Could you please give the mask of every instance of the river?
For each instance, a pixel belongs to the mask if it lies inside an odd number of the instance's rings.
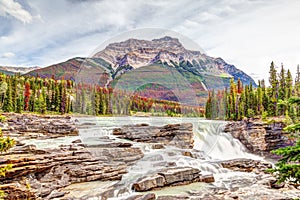
[[[126,196],[132,195],[137,193],[130,189],[133,182],[139,178],[159,169],[167,168],[165,163],[176,163],[176,166],[188,166],[200,169],[202,174],[214,174],[215,180],[214,184],[198,183],[194,183],[189,185],[166,188],[153,192],[157,195],[180,194],[187,194],[192,191],[201,191],[208,187],[229,188],[239,187],[252,181],[255,181],[255,173],[236,172],[223,168],[218,163],[217,161],[240,158],[247,158],[263,160],[263,158],[247,152],[244,146],[238,140],[233,138],[230,134],[222,132],[226,122],[224,121],[212,121],[201,118],[186,118],[164,117],[81,117],[77,119],[80,125],[79,136],[58,138],[46,141],[36,140],[29,141],[34,144],[39,148],[52,148],[61,144],[67,144],[77,139],[81,139],[84,144],[88,145],[95,145],[106,142],[102,138],[109,138],[118,141],[124,141],[111,134],[113,129],[124,125],[145,123],[159,126],[167,124],[182,123],[192,123],[194,135],[194,152],[195,158],[183,156],[182,149],[168,146],[164,149],[152,149],[149,144],[132,142],[134,146],[140,147],[144,153],[144,157],[138,161],[132,166],[129,167],[128,172],[117,185],[115,195],[112,199],[117,199]],[[78,196],[88,196],[96,191],[100,191],[108,185],[116,184],[116,182],[107,182],[95,181],[97,182],[82,183],[69,186],[67,190],[73,191],[73,195]]]

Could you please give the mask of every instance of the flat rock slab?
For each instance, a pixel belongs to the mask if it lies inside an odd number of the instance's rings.
[[[142,192],[160,188],[168,186],[172,186],[189,184],[195,182],[205,181],[210,182],[214,181],[213,175],[202,177],[200,173],[200,170],[195,168],[189,167],[179,167],[177,168],[169,168],[149,176],[141,178],[142,179],[137,180],[137,182],[132,185],[132,189],[138,192]]]
[[[170,145],[178,147],[184,149],[192,149],[194,141],[193,138],[193,127],[191,123],[182,123],[180,124],[170,124],[163,126],[149,126],[148,124],[126,125],[121,128],[117,128],[113,130],[113,134],[118,136],[119,138],[126,139],[137,142],[154,143],[158,143],[166,145]]]
[[[230,169],[234,171],[251,172],[259,173],[261,172],[265,172],[267,169],[272,167],[272,164],[268,162],[264,161],[248,159],[234,159],[230,160],[220,161],[220,163],[222,167]]]
[[[70,136],[78,136],[79,132],[76,124],[74,119],[69,116],[47,115],[23,114],[11,113],[6,113],[2,114],[8,119],[5,123],[0,123],[0,127],[2,128],[4,134],[16,138],[22,137],[26,139],[36,138],[40,138],[44,139],[57,137]]]

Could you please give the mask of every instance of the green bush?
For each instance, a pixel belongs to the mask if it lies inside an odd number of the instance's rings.
[[[273,172],[278,180],[279,183],[284,182],[286,182],[290,184],[300,185],[300,140],[298,140],[296,144],[294,146],[290,146],[271,151],[273,153],[277,155],[282,156],[276,164],[276,165],[275,169],[270,169],[269,172]]]

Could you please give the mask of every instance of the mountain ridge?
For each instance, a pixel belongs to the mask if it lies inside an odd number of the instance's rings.
[[[191,50],[186,49],[178,39],[168,36],[150,40],[143,40],[131,38],[121,42],[110,43],[102,50],[97,52],[90,58],[74,58],[70,59],[65,62],[59,63],[40,69],[31,71],[26,75],[46,77],[50,77],[54,74],[56,78],[62,78],[74,80],[78,78],[78,74],[88,73],[86,80],[95,75],[100,76],[104,72],[108,74],[107,81],[111,82],[125,73],[139,69],[137,68],[153,65],[163,65],[174,68],[190,81],[192,85],[197,85],[196,88],[204,91],[214,89],[222,89],[229,86],[230,77],[236,80],[240,78],[245,85],[251,83],[255,86],[257,85],[252,78],[241,70],[232,65],[227,63],[220,57],[217,58],[211,57],[199,51]],[[89,73],[92,69],[94,73]]]

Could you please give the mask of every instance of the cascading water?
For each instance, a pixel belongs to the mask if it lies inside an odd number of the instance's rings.
[[[248,153],[247,153],[246,149],[240,141],[234,138],[229,134],[223,132],[226,122],[222,121],[201,120],[193,123],[194,131],[194,148],[203,151],[213,159],[218,159],[222,160],[229,159],[242,158],[261,159],[261,157]]]
[[[105,143],[109,140],[120,141],[124,141],[111,134],[113,129],[125,125],[132,124],[147,123],[151,125],[158,126],[177,123],[193,123],[194,141],[193,157],[184,156],[184,150],[174,147],[168,146],[164,149],[152,149],[150,144],[133,142],[126,140],[126,142],[130,142],[135,146],[140,148],[144,152],[144,157],[128,168],[128,173],[123,176],[121,181],[116,185],[114,194],[115,198],[131,195],[135,193],[131,188],[132,183],[141,177],[146,176],[161,169],[177,166],[177,167],[188,166],[200,169],[202,174],[210,173],[214,174],[215,180],[213,184],[219,187],[231,187],[232,180],[238,177],[242,179],[252,179],[254,175],[249,173],[233,172],[220,166],[218,161],[239,158],[243,158],[262,159],[262,158],[246,152],[245,148],[239,141],[235,139],[229,134],[223,132],[224,126],[227,123],[223,121],[212,121],[196,118],[179,118],[151,117],[147,118],[129,117],[102,117],[100,118],[78,118],[80,126],[80,138],[86,145],[91,146]],[[199,183],[188,186],[182,186],[163,189],[159,192],[164,193],[176,193],[183,192],[189,188],[189,190],[198,190],[206,185],[204,183]],[[100,184],[96,182],[94,184]]]

